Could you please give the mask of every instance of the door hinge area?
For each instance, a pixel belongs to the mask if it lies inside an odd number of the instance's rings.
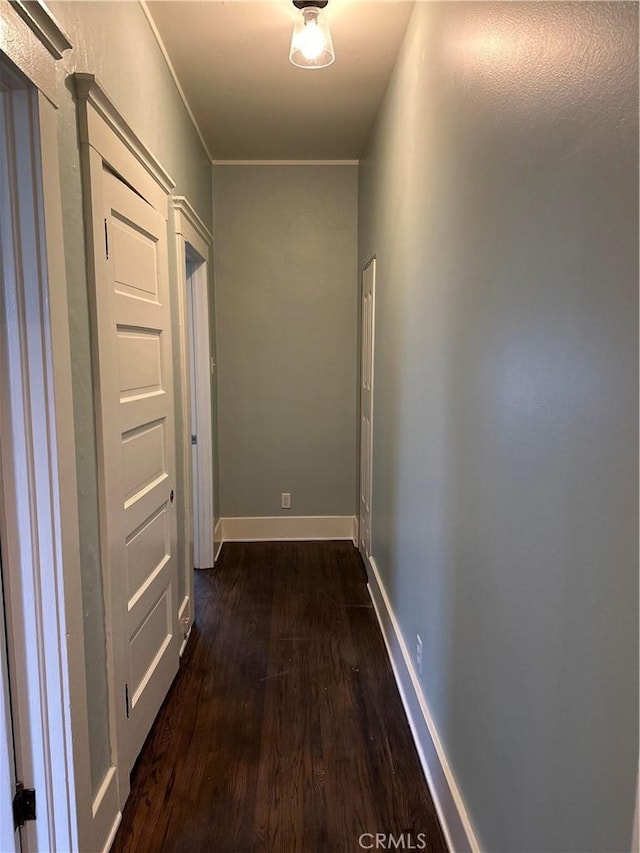
[[[17,781],[16,786],[16,792],[13,799],[13,808],[14,830],[23,827],[27,821],[34,821],[36,818],[36,793],[34,789],[29,789],[24,787],[23,783]]]
[[[191,436],[191,444],[193,445],[197,445],[197,435],[193,434]]]
[[[128,684],[125,683],[125,695],[126,713],[126,717],[129,718],[130,714],[129,693]]]
[[[109,257],[109,248],[108,229],[108,225],[106,217],[104,220],[105,240],[105,244],[106,258],[108,261]]]

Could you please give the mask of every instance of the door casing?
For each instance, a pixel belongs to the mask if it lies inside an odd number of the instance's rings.
[[[360,324],[361,339],[360,354],[359,408],[360,418],[359,442],[360,450],[358,508],[358,541],[360,550],[366,566],[371,555],[373,464],[374,373],[375,339],[375,302],[376,260],[375,255],[363,268],[361,277]]]
[[[180,610],[181,621],[186,635],[193,621],[192,591],[193,587],[192,571],[194,566],[204,568],[213,566],[215,560],[214,537],[215,520],[213,430],[211,403],[215,370],[215,358],[212,354],[209,330],[209,294],[208,281],[213,237],[186,198],[177,196],[174,200],[178,294],[179,339],[176,347],[180,364],[181,398],[183,417],[182,448],[183,486],[181,490],[185,501],[186,534],[184,559],[185,575],[185,595]],[[193,477],[191,436],[195,434],[191,420],[195,401],[197,432],[197,460],[201,474],[196,485]],[[195,359],[199,368],[194,377],[191,367],[190,339],[194,339]],[[192,268],[192,276],[187,276],[187,264]],[[195,528],[199,534],[199,541],[195,542]],[[190,315],[196,316],[195,324],[190,320]],[[192,382],[196,392],[193,401]],[[196,512],[200,516],[195,524]]]
[[[23,849],[77,850],[92,843],[92,820],[88,804],[80,792],[89,790],[88,738],[75,457],[67,301],[55,106],[24,78],[3,66],[0,70],[3,120],[0,132],[0,244],[0,440],[2,459],[0,534],[3,545],[3,571],[17,772],[21,782],[36,789],[37,820],[26,824],[21,834]]]

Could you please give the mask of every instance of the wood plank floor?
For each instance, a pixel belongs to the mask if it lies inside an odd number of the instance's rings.
[[[429,853],[444,853],[446,847],[419,763],[366,586],[366,576],[358,553],[349,542],[225,544],[216,569],[195,573],[196,622],[178,674],[132,774],[132,789],[112,851],[177,851],[293,853],[359,851],[362,833],[405,833],[405,847],[423,840]]]

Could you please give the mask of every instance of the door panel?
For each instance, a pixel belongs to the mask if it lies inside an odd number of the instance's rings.
[[[163,420],[160,420],[126,432],[122,437],[122,450],[124,466],[124,506],[126,510],[135,505],[153,488],[164,483],[169,477],[166,462],[165,433]]]
[[[166,223],[162,216],[115,176],[104,171],[104,195],[109,257],[107,263],[110,288],[110,303],[99,322],[111,323],[111,339],[119,373],[118,398],[112,401],[117,413],[111,422],[119,426],[118,459],[105,459],[105,464],[121,465],[121,476],[113,479],[121,491],[110,504],[114,531],[118,531],[123,564],[111,566],[112,576],[122,590],[125,635],[124,656],[128,716],[126,758],[131,769],[178,668],[176,516],[173,501],[175,483],[174,408],[172,377],[171,333],[166,242]]]
[[[155,330],[144,333],[137,329],[126,328],[121,326],[117,329],[120,382],[121,402],[125,402],[128,398],[162,393],[161,348],[161,335]]]
[[[139,595],[149,577],[148,566],[159,567],[162,562],[170,556],[170,545],[169,514],[164,507],[159,513],[132,533],[127,542],[126,549],[128,608],[132,605],[131,599]]]
[[[116,210],[112,223],[111,235],[114,264],[115,289],[117,293],[157,303],[158,297],[155,242],[152,234],[145,234],[141,228],[124,220]]]
[[[363,556],[371,557],[371,517],[373,430],[373,393],[374,347],[375,295],[375,280],[376,262],[375,257],[363,271],[362,278],[361,311],[361,366],[360,399],[361,418],[360,431],[360,475],[359,546]]]

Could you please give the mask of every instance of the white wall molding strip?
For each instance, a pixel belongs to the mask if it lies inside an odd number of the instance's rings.
[[[64,30],[60,24],[42,0],[32,0],[28,2],[24,0],[9,0],[10,4],[23,19],[50,53],[56,60],[62,58],[64,52],[73,46]]]
[[[212,157],[200,128],[198,124],[170,59],[166,48],[145,0],[139,0],[140,5],[154,36],[168,68],[179,95],[201,143],[211,163],[213,163]]]
[[[374,560],[369,558],[369,590],[378,619],[399,691],[426,779],[437,811],[449,850],[456,853],[480,853],[481,849],[469,817],[460,791],[450,766],[429,708],[423,693],[399,626]]]
[[[119,810],[118,812],[101,853],[109,853],[115,839],[116,834],[121,822],[122,816],[121,812]]]
[[[184,236],[185,229],[183,219],[193,228],[207,246],[213,242],[213,234],[209,230],[186,197],[182,196],[173,196],[173,206],[177,214],[176,233]]]
[[[640,849],[640,760],[639,763],[639,769],[636,786],[636,795],[632,834],[632,840],[631,849],[632,853],[639,853]]]
[[[109,850],[122,817],[119,805],[117,781],[117,767],[111,764],[93,800],[91,809],[94,826],[94,837],[102,850]]]
[[[359,521],[358,517],[353,516],[352,535],[352,539],[353,543],[356,548],[358,547],[359,529]]]
[[[276,517],[252,517],[220,518],[223,542],[239,541],[243,542],[254,541],[296,541],[319,540],[353,540],[353,516],[278,516]]]
[[[213,166],[359,166],[359,160],[356,159],[352,160],[212,160]]]
[[[166,196],[170,195],[175,187],[175,181],[166,171],[157,158],[141,140],[124,118],[94,74],[79,72],[74,72],[73,79],[77,98],[82,106],[78,115],[80,142],[96,149],[109,164],[117,169],[121,163],[112,161],[109,157],[114,144],[109,136],[108,131],[114,136],[145,170]],[[130,174],[121,174],[125,180],[131,180]],[[88,107],[93,109],[93,114]]]
[[[191,600],[189,595],[185,595],[183,601],[178,610],[178,622],[180,630],[184,632],[181,646],[179,652],[179,657],[182,657],[188,642],[193,622],[191,615],[190,609]],[[184,630],[186,624],[189,624],[185,633]]]
[[[179,651],[179,656],[181,659],[188,644],[192,630],[193,625],[191,625],[188,630],[183,640],[181,647]]]
[[[222,521],[219,517],[214,528],[214,564],[218,559],[223,544]]]

